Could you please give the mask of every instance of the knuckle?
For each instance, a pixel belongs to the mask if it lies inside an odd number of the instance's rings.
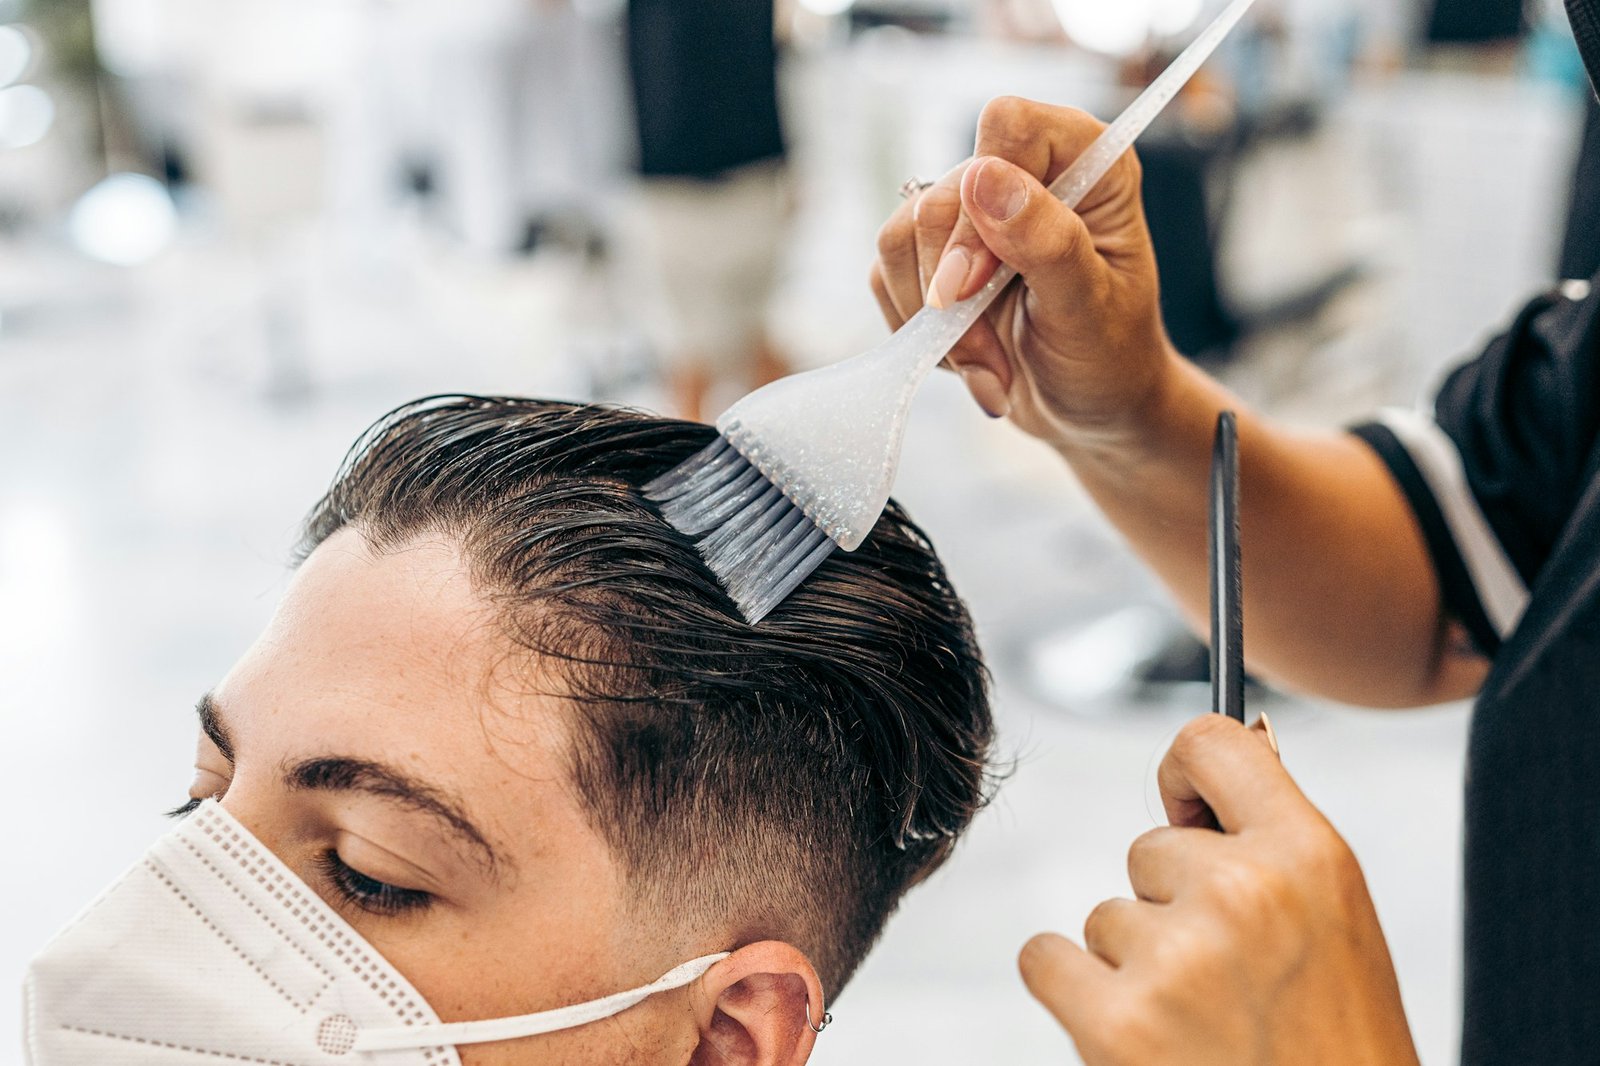
[[[1275,928],[1296,909],[1296,880],[1277,865],[1246,859],[1235,859],[1218,865],[1213,869],[1208,886],[1214,903],[1233,929]]]
[[[1060,949],[1059,938],[1056,934],[1042,933],[1029,938],[1019,953],[1017,961],[1018,970],[1027,986],[1036,989],[1042,985],[1051,983],[1058,968],[1056,960]]]
[[[980,132],[993,132],[1009,128],[1026,119],[1033,108],[1038,106],[1033,102],[1015,95],[1003,95],[991,99],[981,111],[979,121]]]
[[[1037,138],[1040,126],[1046,124],[1065,128],[1082,127],[1091,137],[1104,130],[1108,125],[1090,113],[1078,108],[1049,104],[1015,95],[1003,95],[991,99],[980,112],[979,127],[980,133],[1004,133],[1011,130]]]
[[[1171,747],[1168,758],[1176,762],[1181,763],[1189,761],[1214,743],[1222,727],[1223,715],[1208,715],[1189,722],[1183,727]]]
[[[1169,834],[1169,830],[1163,827],[1147,831],[1135,839],[1129,847],[1127,862],[1130,874],[1149,863],[1154,857]]]
[[[1170,830],[1166,827],[1157,827],[1145,831],[1133,840],[1129,848],[1130,858],[1146,855],[1160,846],[1163,841],[1170,835]]]
[[[1171,776],[1181,774],[1185,767],[1194,761],[1196,752],[1205,747],[1205,732],[1207,719],[1198,719],[1178,731],[1178,735],[1162,757],[1162,764],[1156,771],[1164,783]]]
[[[1088,130],[1097,135],[1109,127],[1109,123],[1102,121],[1094,115],[1082,109],[1068,106],[1059,106],[1047,108],[1054,113],[1065,123],[1084,126]]]
[[[1163,935],[1152,941],[1149,949],[1152,968],[1167,983],[1185,984],[1207,969],[1213,954],[1213,948],[1210,942],[1201,936],[1194,926],[1187,924],[1178,924],[1164,931]]]
[[[1324,824],[1319,828],[1302,833],[1298,859],[1306,871],[1304,875],[1311,882],[1329,886],[1342,900],[1358,893],[1365,895],[1365,880],[1358,861],[1348,845],[1331,826]]]
[[[1085,921],[1084,932],[1087,939],[1096,939],[1106,932],[1113,921],[1120,902],[1116,900],[1106,900],[1095,906],[1089,913]]]
[[[1209,714],[1197,718],[1185,725],[1181,735],[1197,742],[1207,742],[1228,732],[1232,723],[1231,719],[1223,715]]]
[[[869,278],[869,284],[872,294],[886,313],[892,308],[893,302],[880,270],[874,268],[871,272]]]
[[[1164,1014],[1180,1008],[1182,1001],[1196,989],[1213,987],[1230,966],[1236,964],[1238,952],[1236,947],[1230,953],[1227,943],[1214,926],[1184,924],[1174,926],[1149,946],[1145,960],[1148,975],[1145,990],[1151,1001],[1152,1014]]]
[[[911,237],[912,224],[908,213],[902,208],[881,227],[877,236],[877,249],[881,258],[888,260],[907,245]]]
[[[1047,125],[1049,108],[1037,102],[1015,96],[1002,96],[989,101],[980,115],[978,127],[980,153],[1008,157],[1014,156],[1037,143],[1040,130]]]
[[[1040,105],[1042,113],[1034,118],[1036,122],[1044,121],[1065,134],[1064,141],[1080,143],[1080,151],[1085,149],[1108,128],[1109,124],[1090,113],[1077,108],[1060,106]],[[1117,165],[1123,165],[1122,161],[1132,154],[1130,150],[1124,153]],[[1072,160],[1058,160],[1061,166],[1069,164]]]
[[[880,260],[885,259],[892,255],[898,244],[894,228],[890,225],[886,225],[877,232],[876,248],[880,256]]]
[[[943,186],[932,186],[917,198],[913,211],[913,218],[918,230],[940,229],[947,230],[952,228],[959,217],[962,207],[960,189]]]
[[[1292,841],[1295,849],[1293,854],[1303,862],[1336,865],[1349,851],[1343,840],[1331,826],[1319,819],[1315,819],[1310,825],[1297,824]]]
[[[1106,125],[1088,113],[1078,109],[1047,104],[1014,96],[1002,96],[991,100],[982,111],[978,122],[977,155],[998,156],[1027,169],[1043,181],[1049,171],[1063,169],[1105,129]]]

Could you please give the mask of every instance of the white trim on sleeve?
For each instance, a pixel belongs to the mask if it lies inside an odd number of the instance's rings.
[[[1382,412],[1378,420],[1392,431],[1411,457],[1431,490],[1464,562],[1487,618],[1502,639],[1508,638],[1519,623],[1529,603],[1530,591],[1510,560],[1471,491],[1459,449],[1431,416],[1411,410],[1389,409]]]

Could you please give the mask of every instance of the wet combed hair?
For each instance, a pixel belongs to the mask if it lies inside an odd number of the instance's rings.
[[[572,777],[596,827],[618,855],[638,897],[701,921],[730,921],[758,936],[786,939],[806,951],[831,989],[839,989],[869,950],[903,893],[938,867],[987,798],[992,725],[985,672],[969,617],[926,536],[892,503],[863,548],[835,555],[760,626],[747,625],[685,536],[668,526],[638,488],[711,442],[711,428],[618,409],[520,399],[458,396],[420,400],[386,415],[360,438],[304,527],[300,559],[345,526],[358,530],[375,551],[393,550],[424,534],[446,535],[460,546],[478,590],[496,605],[509,637],[544,671],[554,669],[576,712]]]

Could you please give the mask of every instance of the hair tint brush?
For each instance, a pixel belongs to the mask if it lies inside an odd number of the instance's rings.
[[[1004,265],[978,294],[944,309],[925,307],[880,346],[845,362],[778,381],[745,397],[718,420],[719,440],[644,488],[673,527],[698,540],[698,549],[749,622],[758,623],[816,569],[836,547],[851,552],[865,540],[886,506],[897,470],[911,404],[922,383],[1017,275]],[[1255,1],[1234,0],[1049,189],[1069,207],[1076,208],[1206,61]]]

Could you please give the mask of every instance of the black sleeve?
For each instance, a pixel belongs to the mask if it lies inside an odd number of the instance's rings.
[[[1519,621],[1529,595],[1591,476],[1600,414],[1597,373],[1600,356],[1600,278],[1594,283],[1573,283],[1532,303],[1480,356],[1449,375],[1431,413],[1391,412],[1353,430],[1382,456],[1417,513],[1440,577],[1447,609],[1467,626],[1482,651],[1493,654]]]

